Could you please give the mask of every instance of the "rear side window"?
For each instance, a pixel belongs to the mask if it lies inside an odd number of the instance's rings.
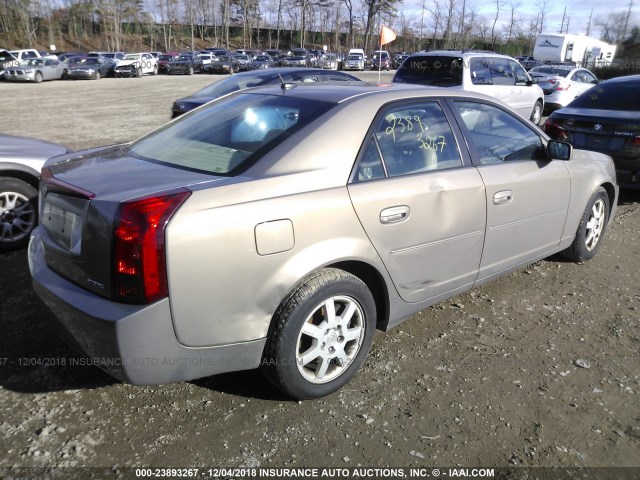
[[[584,93],[579,96],[570,103],[570,107],[581,108],[615,110],[640,111],[640,96],[637,94],[640,89],[640,81],[635,82],[613,83],[603,83],[596,85]]]
[[[462,57],[456,57],[419,55],[411,57],[404,61],[394,77],[393,83],[403,83],[447,87],[458,86],[462,86],[464,62]]]

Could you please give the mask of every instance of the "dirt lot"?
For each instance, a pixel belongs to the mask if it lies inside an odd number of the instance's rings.
[[[120,384],[95,367],[67,365],[79,356],[51,333],[46,324],[50,315],[31,291],[25,250],[0,256],[0,467],[19,466],[288,466],[464,466],[640,466],[640,243],[640,193],[622,194],[619,209],[599,256],[585,264],[572,264],[556,256],[420,313],[390,333],[376,335],[374,347],[363,369],[344,390],[320,401],[293,402],[283,397],[255,371],[222,375],[175,385],[143,388]],[[17,85],[0,82],[2,105],[0,132],[35,136],[79,148],[131,140],[168,120],[171,102],[204,86],[217,78],[200,75]]]

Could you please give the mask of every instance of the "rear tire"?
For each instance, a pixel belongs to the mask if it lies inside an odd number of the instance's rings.
[[[260,368],[269,381],[288,395],[299,400],[317,398],[333,393],[347,383],[355,374],[363,362],[371,347],[376,324],[376,307],[372,294],[362,280],[342,270],[330,268],[312,274],[285,298],[273,317]]]
[[[0,252],[25,247],[29,241],[31,232],[37,224],[38,216],[38,190],[25,181],[13,178],[0,178]]]
[[[598,187],[590,199],[584,212],[577,230],[575,238],[571,246],[561,253],[566,257],[577,262],[581,262],[586,261],[594,257],[598,251],[605,235],[610,211],[609,208],[609,198],[606,190],[602,187]]]

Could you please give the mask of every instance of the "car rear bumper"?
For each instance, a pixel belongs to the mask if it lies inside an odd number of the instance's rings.
[[[33,280],[34,289],[53,314],[50,319],[51,325],[70,343],[88,355],[94,364],[120,380],[136,385],[163,384],[195,379],[220,373],[258,368],[266,340],[262,339],[221,346],[196,348],[186,347],[177,341],[173,327],[169,299],[164,299],[150,305],[129,305],[117,303],[95,295],[64,279],[46,265],[40,231],[36,227],[29,245],[29,264]]]

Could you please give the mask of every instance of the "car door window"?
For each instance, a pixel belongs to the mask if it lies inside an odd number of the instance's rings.
[[[583,82],[590,84],[597,84],[598,82],[597,78],[594,75],[587,71],[585,71],[583,72],[584,78]]]
[[[480,164],[500,163],[509,161],[538,160],[546,159],[546,154],[544,150],[541,138],[522,121],[498,107],[482,103],[463,101],[453,101],[454,105],[469,132],[469,136],[478,155]]]
[[[493,58],[489,57],[488,61],[492,77],[492,81],[494,85],[506,85],[508,86],[515,85],[515,76],[508,59],[504,58]]]
[[[470,68],[471,80],[474,85],[492,85],[492,80],[489,65],[486,59],[482,57],[470,58]]]
[[[354,180],[361,181],[445,169],[463,166],[462,159],[453,133],[446,117],[439,104],[433,101],[391,107],[382,112],[372,134],[369,138],[361,156]]]
[[[528,82],[529,78],[528,74],[526,73],[525,69],[516,62],[512,60],[509,60],[509,63],[514,75],[516,84],[522,84]]]

